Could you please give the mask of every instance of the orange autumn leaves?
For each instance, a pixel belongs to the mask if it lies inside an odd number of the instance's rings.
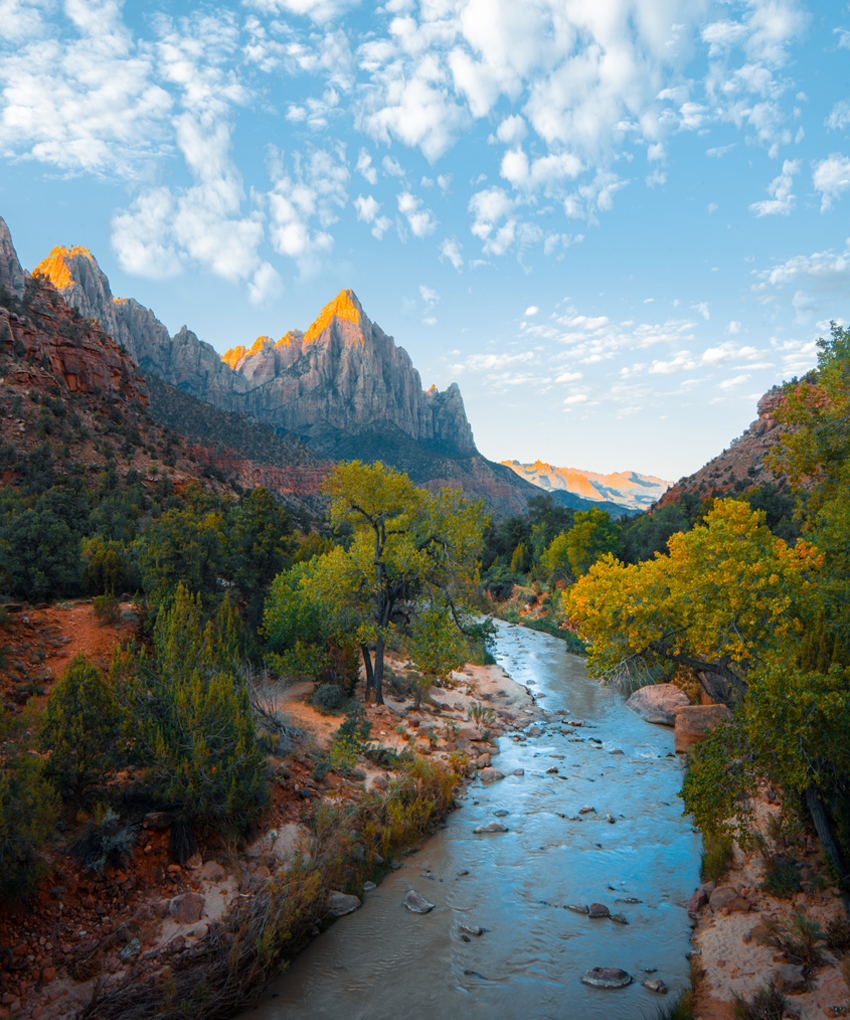
[[[566,612],[579,625],[582,636],[592,644],[589,666],[599,676],[616,671],[624,661],[640,657],[649,665],[682,657],[713,661],[726,658],[737,674],[780,662],[802,628],[796,610],[812,592],[813,576],[823,561],[820,552],[803,540],[792,547],[772,534],[763,523],[763,513],[732,499],[718,502],[702,524],[691,531],[674,535],[668,543],[668,553],[636,565],[625,565],[609,554],[597,563],[564,595]]]

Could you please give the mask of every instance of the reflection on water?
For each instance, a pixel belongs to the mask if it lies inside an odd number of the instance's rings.
[[[698,839],[680,813],[681,764],[672,757],[672,729],[648,725],[626,709],[619,696],[587,679],[583,663],[551,636],[500,624],[496,659],[516,681],[544,694],[547,713],[562,708],[596,728],[571,728],[555,715],[543,726],[544,735],[520,744],[503,737],[497,765],[508,778],[491,786],[472,783],[460,809],[450,817],[448,827],[366,897],[362,910],[344,918],[309,946],[246,1016],[259,1020],[398,1020],[409,1017],[551,1020],[558,1018],[641,1018],[654,1015],[660,997],[640,986],[650,968],[675,993],[688,982],[689,926],[685,903],[698,881]],[[614,992],[581,985],[580,975],[594,966],[623,968],[635,976],[635,985]],[[627,926],[570,912],[563,905],[601,902],[628,918]],[[413,915],[400,904],[411,886],[437,906],[426,916]],[[497,809],[510,832],[476,837],[472,828],[493,818]],[[486,928],[484,935],[464,937],[460,925]],[[579,816],[583,805],[596,810]]]

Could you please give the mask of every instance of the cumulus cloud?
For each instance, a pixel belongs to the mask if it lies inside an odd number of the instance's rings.
[[[834,130],[843,131],[850,123],[850,101],[845,99],[838,102],[834,105],[830,113],[824,123],[828,130]]]
[[[367,182],[373,186],[377,184],[378,177],[376,168],[372,164],[372,157],[366,148],[360,148],[356,165],[356,169]]]
[[[333,248],[334,240],[328,229],[338,220],[338,212],[347,204],[347,184],[350,176],[342,143],[325,149],[313,147],[293,154],[290,168],[286,165],[283,154],[273,153],[269,163],[273,186],[267,197],[270,221],[269,234],[272,245],[278,253],[294,260],[302,276],[317,272],[322,260]],[[372,210],[367,201],[367,212]]]
[[[431,210],[424,206],[421,199],[407,191],[397,194],[398,210],[406,219],[414,236],[422,239],[432,233],[436,228],[437,222],[434,218]]]
[[[795,196],[791,192],[793,185],[793,177],[800,172],[801,162],[798,158],[797,160],[784,160],[782,168],[782,173],[773,180],[767,189],[772,198],[754,203],[749,206],[750,211],[759,217],[767,215],[789,215],[795,205]]]
[[[850,159],[839,153],[833,153],[827,158],[815,164],[813,171],[813,183],[815,190],[821,194],[821,213],[831,210],[834,201],[839,199],[850,186]]]
[[[388,216],[378,216],[381,205],[372,195],[365,197],[359,195],[354,201],[355,210],[358,220],[372,225],[371,234],[380,240],[393,223]]]
[[[440,261],[447,261],[459,272],[461,272],[464,262],[461,250],[463,246],[454,238],[445,238],[440,245]]]

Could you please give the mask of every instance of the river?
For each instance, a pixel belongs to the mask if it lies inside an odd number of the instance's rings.
[[[495,655],[514,681],[527,686],[550,716],[541,735],[519,742],[503,736],[495,764],[508,778],[489,786],[473,781],[443,830],[372,891],[364,894],[363,908],[339,921],[307,948],[246,1016],[258,1020],[401,1020],[412,1018],[558,1020],[562,1018],[636,1020],[654,1016],[663,997],[640,984],[649,977],[663,979],[673,997],[688,983],[689,920],[685,904],[698,881],[699,842],[681,809],[682,764],[673,754],[673,729],[645,723],[626,708],[621,697],[587,678],[583,660],[567,652],[563,641],[522,628],[500,623]],[[632,986],[617,990],[588,987],[579,979],[595,966],[623,968],[635,977]],[[571,912],[564,905],[598,902],[625,916],[628,925]],[[436,906],[426,915],[413,915],[401,905],[408,888],[414,888]],[[473,826],[493,820],[496,810],[509,832],[474,836]],[[460,926],[487,929],[481,936],[465,935]],[[590,724],[579,728],[566,724],[571,718]],[[580,815],[583,805],[596,810]]]

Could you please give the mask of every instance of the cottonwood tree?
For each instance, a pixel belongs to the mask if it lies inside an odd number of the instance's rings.
[[[348,548],[337,547],[332,554],[313,558],[309,565],[309,593],[340,630],[346,630],[361,649],[367,680],[366,697],[383,704],[384,649],[393,630],[409,628],[420,609],[428,609],[432,616],[420,619],[416,639],[429,649],[430,660],[435,661],[435,645],[446,632],[446,613],[458,630],[469,629],[463,606],[475,584],[477,560],[487,519],[480,501],[468,503],[460,491],[445,489],[435,493],[416,487],[405,474],[378,463],[369,465],[356,461],[340,465],[327,479],[324,488],[330,499],[330,514],[332,525],[350,533]],[[266,628],[273,627],[277,614],[283,611],[273,592],[267,608]],[[426,618],[434,622],[432,640],[426,640],[422,630]]]

